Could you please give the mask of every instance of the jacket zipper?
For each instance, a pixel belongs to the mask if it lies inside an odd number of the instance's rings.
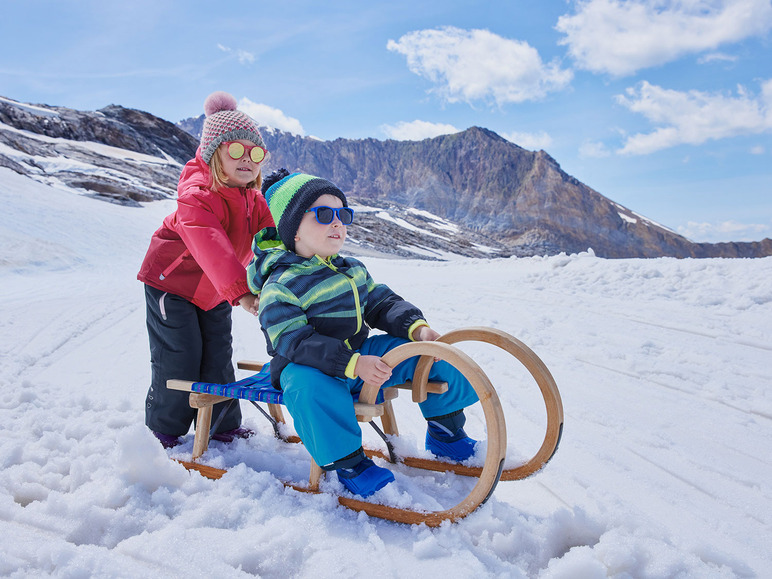
[[[247,222],[247,231],[251,233],[252,230],[251,225],[251,221],[252,211],[250,207],[249,198],[247,194],[247,189],[242,187],[242,194],[244,198]]]
[[[324,264],[336,273],[344,276],[348,281],[351,286],[354,298],[357,320],[357,327],[354,335],[358,334],[362,327],[361,307],[359,298],[358,289],[355,282],[352,277],[345,273],[340,271],[330,263],[325,260],[322,260]],[[344,341],[349,348],[351,347],[347,339]]]

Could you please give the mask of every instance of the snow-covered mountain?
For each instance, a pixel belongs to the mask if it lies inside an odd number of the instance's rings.
[[[772,254],[772,239],[751,243],[696,244],[616,203],[563,172],[557,162],[543,151],[527,151],[488,130],[474,127],[460,133],[417,142],[337,139],[329,142],[266,129],[264,135],[271,154],[265,171],[281,167],[313,173],[334,180],[363,211],[350,233],[361,253],[440,259],[449,254],[471,257],[549,255],[593,250],[603,257],[757,257]],[[101,199],[127,204],[173,197],[181,164],[192,157],[197,139],[174,125],[147,113],[112,105],[91,113],[56,107],[24,104],[0,96],[0,165],[42,182],[61,185]],[[201,118],[180,125],[194,131]]]
[[[769,540],[772,523],[772,373],[772,259],[601,259],[589,253],[543,257],[430,261],[364,258],[374,276],[423,308],[431,324],[440,331],[479,325],[501,328],[524,341],[546,362],[561,391],[566,423],[560,448],[545,469],[527,480],[500,483],[488,503],[462,521],[433,529],[395,524],[351,512],[326,495],[313,496],[286,489],[276,477],[305,480],[309,462],[302,446],[279,443],[258,411],[244,405],[245,423],[260,435],[228,447],[214,442],[203,461],[231,470],[217,482],[190,473],[169,458],[190,456],[193,434],[177,449],[166,453],[143,425],[143,406],[150,373],[142,288],[135,276],[151,235],[175,203],[170,199],[130,206],[102,202],[0,167],[0,526],[0,577],[286,577],[621,578],[759,578],[772,576]],[[489,375],[500,396],[507,421],[508,463],[515,464],[534,453],[544,433],[544,409],[535,384],[516,363],[495,348],[470,346],[466,349]],[[469,479],[394,466],[397,480],[374,500],[418,506],[457,499],[469,490]],[[265,345],[255,319],[238,309],[234,313],[234,359],[266,360]],[[419,452],[425,426],[408,395],[395,400],[404,447]],[[472,406],[468,422],[471,435],[485,439],[480,409]],[[327,490],[341,491],[333,479]]]

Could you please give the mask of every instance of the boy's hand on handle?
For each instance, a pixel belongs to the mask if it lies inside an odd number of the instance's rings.
[[[250,293],[251,294],[246,294],[239,299],[238,305],[245,309],[246,311],[255,316],[259,315],[258,314],[259,308],[259,296],[254,295]]]
[[[442,335],[428,326],[423,325],[417,327],[413,332],[413,337],[414,341],[436,341]],[[440,358],[434,356],[434,362],[440,361]]]
[[[377,356],[367,355],[361,355],[357,360],[355,368],[355,372],[364,382],[378,387],[382,386],[391,375],[392,369]]]
[[[413,332],[413,339],[416,341],[435,341],[441,336],[439,333],[428,326],[423,325],[416,328]]]

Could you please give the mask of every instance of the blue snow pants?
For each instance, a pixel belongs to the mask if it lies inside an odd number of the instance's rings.
[[[351,454],[362,446],[362,433],[355,415],[352,394],[359,392],[364,384],[361,378],[352,379],[332,377],[313,367],[291,363],[282,371],[280,379],[286,407],[293,419],[295,429],[316,463],[323,467]],[[418,405],[424,417],[440,416],[460,410],[478,401],[478,397],[468,380],[449,363],[441,361],[434,364],[429,376],[429,380],[448,382],[448,391],[443,394],[428,394],[427,400]],[[359,350],[359,354],[380,356],[408,341],[388,335],[377,335],[367,339]],[[396,366],[382,388],[400,384],[412,379],[419,357],[412,357]]]

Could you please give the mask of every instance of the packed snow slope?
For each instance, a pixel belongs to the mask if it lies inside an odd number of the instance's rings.
[[[173,200],[128,209],[34,182],[0,167],[0,352],[0,575],[12,577],[548,577],[561,578],[770,577],[772,525],[772,260],[602,260],[590,253],[546,258],[428,262],[364,258],[375,277],[423,308],[431,324],[440,331],[480,325],[503,329],[527,343],[547,364],[561,390],[566,424],[558,453],[543,470],[527,480],[500,483],[489,502],[464,520],[435,529],[396,524],[346,510],[330,495],[309,495],[286,489],[276,477],[304,480],[309,462],[302,446],[279,443],[255,408],[244,405],[245,423],[260,435],[230,446],[213,443],[204,461],[231,469],[219,482],[205,479],[169,459],[190,456],[192,432],[182,447],[165,452],[143,425],[144,398],[150,377],[142,286],[134,279],[151,234],[174,205]],[[536,384],[514,360],[491,346],[465,346],[496,385],[507,419],[509,462],[512,466],[537,451],[547,418]],[[374,497],[381,502],[435,509],[450,506],[467,494],[471,481],[449,474],[428,474],[397,465],[395,482]],[[266,360],[265,345],[255,318],[234,309],[234,359]],[[403,446],[419,453],[425,426],[408,395],[396,400]],[[479,404],[468,411],[470,434],[485,439]],[[341,492],[333,476],[324,487]]]

